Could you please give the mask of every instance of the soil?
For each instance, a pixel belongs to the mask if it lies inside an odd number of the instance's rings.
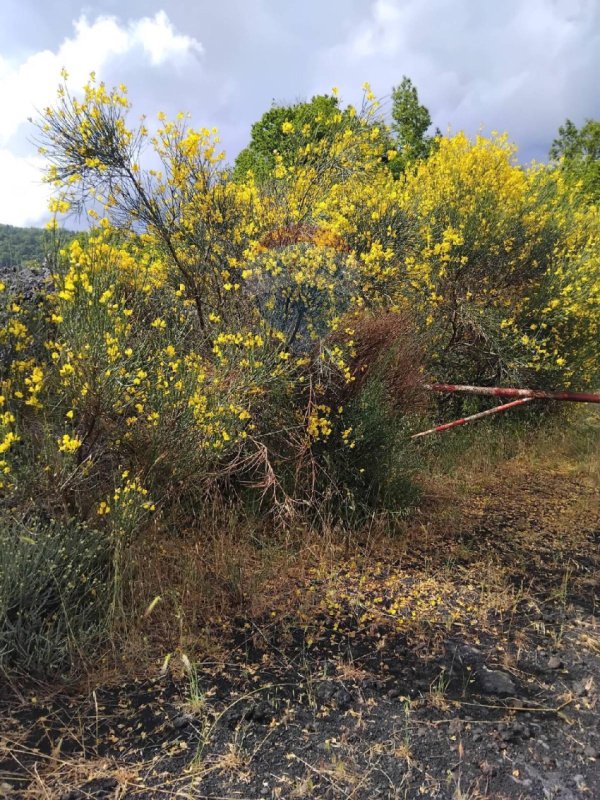
[[[540,467],[535,474],[509,466],[493,482],[463,498],[457,513],[441,521],[431,509],[385,552],[365,547],[328,571],[316,570],[290,586],[286,603],[274,596],[272,609],[256,619],[241,615],[220,631],[220,656],[201,658],[191,665],[176,655],[162,672],[126,683],[101,685],[86,693],[7,691],[0,712],[0,793],[12,798],[44,797],[71,800],[122,798],[407,798],[572,800],[600,798],[600,632],[597,601],[599,568],[600,506],[594,484],[579,473]]]

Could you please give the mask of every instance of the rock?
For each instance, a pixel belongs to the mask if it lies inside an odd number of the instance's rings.
[[[516,690],[515,684],[509,675],[499,670],[491,670],[484,666],[477,674],[481,687],[485,693],[501,696],[513,695]]]
[[[512,729],[509,728],[504,730],[500,731],[500,737],[502,741],[506,743],[515,741],[518,737]]]
[[[184,713],[178,715],[173,718],[172,723],[173,727],[177,730],[181,730],[189,725],[194,722],[194,718],[192,715]]]
[[[359,683],[360,686],[365,690],[376,692],[381,692],[385,690],[386,686],[385,681],[373,678],[369,678]]]
[[[275,710],[271,704],[267,701],[261,701],[252,708],[250,710],[246,716],[246,719],[250,720],[258,724],[268,724],[273,719]]]
[[[391,657],[385,663],[387,670],[390,674],[395,676],[402,675],[406,675],[408,671],[405,663],[402,659]]]
[[[557,611],[552,610],[548,609],[543,611],[541,615],[543,622],[548,623],[554,622],[558,618],[559,614]]]
[[[236,728],[238,724],[244,721],[248,721],[255,720],[255,716],[256,710],[260,703],[258,705],[252,702],[239,702],[231,708],[227,714],[226,717],[227,724],[230,729]]]
[[[275,708],[267,701],[261,701],[256,703],[240,704],[235,708],[230,711],[227,717],[227,723],[230,728],[235,728],[241,721],[252,722],[258,724],[268,724],[273,718],[275,714]]]
[[[315,697],[319,703],[324,704],[330,702],[336,692],[336,685],[332,682],[322,682],[317,685],[315,692]]]
[[[239,723],[244,719],[245,719],[248,712],[248,707],[241,704],[238,704],[231,709],[230,709],[226,716],[226,721],[229,728],[232,729],[236,728]]]
[[[574,682],[572,688],[574,693],[578,696],[584,696],[589,694],[592,688],[594,683],[593,676],[587,676]]]
[[[480,661],[482,655],[481,650],[473,646],[469,645],[464,645],[456,652],[464,664],[475,664]]]
[[[533,733],[529,725],[516,721],[506,725],[500,732],[501,739],[506,743],[518,741],[522,739],[527,739],[532,737]]]
[[[344,688],[340,688],[334,695],[334,699],[339,710],[345,710],[349,708],[352,702],[352,697],[350,693]]]
[[[332,677],[336,672],[337,667],[336,662],[332,660],[325,659],[321,662],[320,667],[323,678]]]
[[[20,294],[27,300],[31,300],[41,295],[42,290],[47,291],[51,288],[50,279],[51,275],[50,270],[46,267],[41,267],[33,270],[28,267],[2,267],[0,270],[0,278],[6,285],[8,291]]]
[[[563,661],[557,656],[551,656],[548,661],[547,664],[548,669],[553,670],[557,670],[563,668]]]

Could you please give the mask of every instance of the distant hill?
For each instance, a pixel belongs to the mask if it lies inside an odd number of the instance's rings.
[[[19,227],[0,223],[0,268],[21,266],[29,262],[42,262],[51,244],[51,234],[43,228],[27,227]],[[61,231],[61,239],[69,239],[76,234],[68,231]]]

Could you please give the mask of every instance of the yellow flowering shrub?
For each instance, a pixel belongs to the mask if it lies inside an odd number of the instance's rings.
[[[409,440],[416,412],[423,413],[423,375],[451,382],[511,382],[579,388],[598,387],[600,298],[599,207],[581,203],[559,169],[538,165],[522,168],[506,136],[439,136],[426,159],[394,161],[391,135],[368,84],[360,110],[326,98],[317,119],[275,108],[271,116],[282,152],[266,145],[229,171],[215,130],[192,128],[186,115],[130,124],[126,87],[109,90],[92,77],[79,97],[61,85],[57,104],[44,112],[39,128],[53,191],[51,276],[26,289],[8,280],[0,283],[0,521],[10,517],[0,549],[14,567],[7,597],[27,610],[21,642],[10,641],[3,653],[36,651],[40,633],[54,636],[53,667],[65,663],[73,631],[82,643],[95,636],[116,609],[129,539],[150,523],[175,531],[198,522],[204,510],[236,504],[284,519],[299,511],[321,518],[407,507],[415,498],[411,474],[421,450]],[[91,230],[58,246],[59,217],[74,210],[88,215]],[[78,625],[55,613],[49,621],[44,602],[78,611]],[[47,561],[57,564],[55,600],[47,594]]]
[[[50,495],[60,484],[67,503],[102,525],[116,525],[117,497],[136,498],[140,519],[199,502],[214,490],[258,497],[286,510],[330,494],[335,481],[378,498],[384,495],[365,486],[372,467],[386,440],[394,448],[404,434],[399,428],[381,440],[373,420],[390,427],[397,414],[381,368],[377,385],[356,381],[355,358],[361,347],[352,330],[368,331],[360,319],[413,319],[404,327],[425,344],[424,364],[436,377],[453,382],[518,380],[582,387],[597,380],[598,304],[598,209],[579,205],[558,171],[541,166],[521,167],[507,137],[441,137],[430,155],[397,179],[389,166],[390,135],[368,86],[363,109],[332,110],[318,121],[319,135],[284,118],[279,126],[291,148],[254,172],[230,175],[215,130],[191,128],[186,115],[128,126],[129,103],[124,86],[110,91],[92,78],[79,99],[62,86],[56,106],[45,111],[41,126],[49,182],[55,187],[54,212],[87,211],[93,229],[56,253],[51,281],[33,304],[4,290],[0,345],[3,349],[0,470],[6,488],[26,492],[26,476],[14,469],[17,452],[39,464],[40,483]],[[345,474],[366,475],[356,481],[336,476],[332,453],[342,449]],[[378,347],[389,355],[395,347],[387,340]],[[388,366],[378,350],[368,357]],[[124,495],[123,473],[132,484]]]
[[[397,282],[399,304],[408,301],[430,330],[432,365],[440,378],[453,382],[499,382],[509,377],[513,380],[536,380],[535,373],[558,385],[591,385],[597,378],[598,297],[600,281],[599,238],[600,233],[598,209],[578,205],[560,172],[541,166],[521,167],[516,160],[516,148],[503,136],[469,138],[462,134],[440,139],[435,152],[404,178],[399,205],[418,223],[418,242],[403,256],[403,279]]]

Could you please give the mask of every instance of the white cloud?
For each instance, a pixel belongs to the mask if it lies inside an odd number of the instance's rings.
[[[23,145],[22,125],[55,100],[61,69],[65,68],[70,76],[69,84],[80,88],[94,71],[100,80],[116,59],[124,59],[153,67],[177,66],[202,53],[202,45],[193,37],[177,33],[165,12],[161,10],[152,17],[145,17],[123,24],[115,16],[102,16],[90,21],[83,15],[73,22],[73,33],[62,41],[56,50],[43,50],[30,55],[18,64],[0,56],[0,173],[3,183],[0,202],[0,221],[16,224],[39,220],[44,213],[47,191],[41,183],[40,159],[16,154],[15,145]]]
[[[48,187],[42,184],[42,159],[38,157],[20,157],[11,153],[7,148],[0,149],[0,174],[2,178],[2,191],[0,191],[0,221],[5,224],[22,225],[39,222],[46,214],[48,201]]]
[[[132,39],[141,44],[144,50],[150,57],[151,65],[158,66],[169,60],[174,60],[184,58],[193,52],[202,53],[202,45],[194,38],[176,33],[165,12],[161,10],[152,18],[144,18],[135,23],[132,30]]]
[[[35,53],[19,64],[12,64],[0,57],[0,106],[3,111],[0,121],[0,143],[5,143],[31,114],[53,101],[62,67],[66,69],[74,86],[81,86],[93,70],[101,78],[104,70],[115,58],[138,53],[141,58],[149,60],[151,66],[160,66],[168,62],[177,63],[203,51],[200,42],[190,36],[178,34],[164,11],[159,11],[152,17],[145,17],[123,25],[114,16],[100,16],[90,23],[84,15],[74,22],[74,35],[65,39],[56,51],[46,50]]]

